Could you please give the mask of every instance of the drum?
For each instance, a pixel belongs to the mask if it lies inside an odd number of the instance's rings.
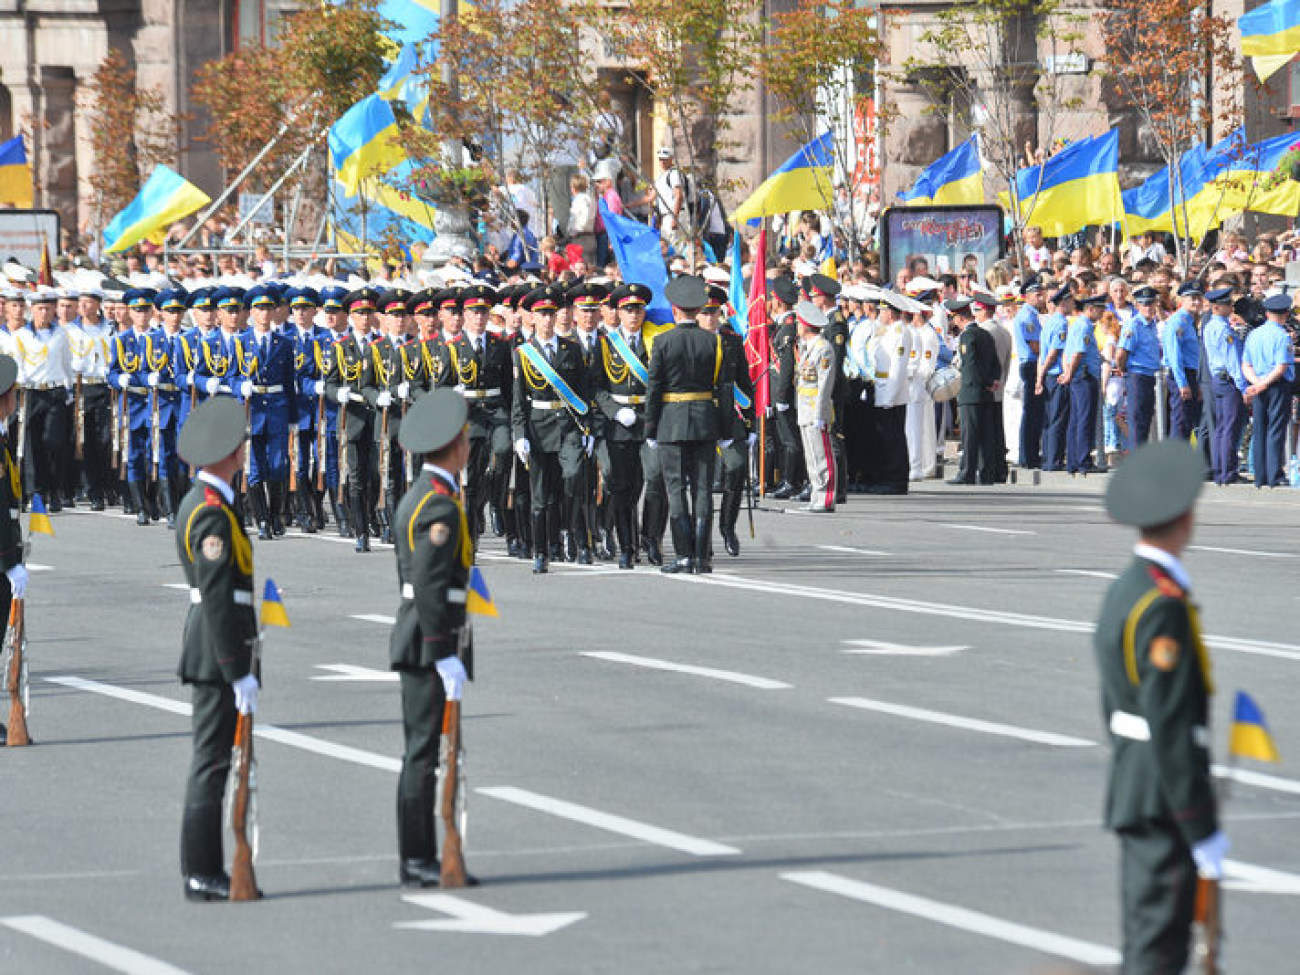
[[[934,401],[940,403],[949,401],[956,398],[961,386],[961,378],[959,370],[950,364],[937,368],[927,381],[926,385],[927,391]]]

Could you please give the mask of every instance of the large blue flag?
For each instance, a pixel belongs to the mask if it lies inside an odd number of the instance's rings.
[[[664,323],[673,321],[671,308],[664,297],[668,276],[662,255],[660,234],[657,230],[633,219],[613,214],[602,199],[600,209],[614,254],[625,283],[643,284],[651,289],[652,297],[646,309],[647,320]]]

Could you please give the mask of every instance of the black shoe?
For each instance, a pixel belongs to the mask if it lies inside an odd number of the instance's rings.
[[[533,574],[546,574],[548,571],[548,559],[543,555],[537,555],[534,559],[532,570]]]
[[[59,513],[63,508],[63,502],[56,494],[55,496],[50,497],[47,508],[50,513]]]
[[[618,568],[629,570],[633,569],[633,554],[629,551],[625,551],[620,553],[618,560]]]
[[[148,513],[142,508],[136,512],[136,524],[139,526],[148,526],[150,522]]]
[[[101,499],[97,499],[92,501],[90,506],[90,510],[96,512],[102,512],[106,510],[106,503]]]
[[[796,489],[788,481],[784,481],[769,493],[768,497],[778,500],[784,500],[788,499],[796,493]]]
[[[793,498],[794,501],[807,503],[811,501],[811,489],[810,485],[805,485],[803,489]]]
[[[0,746],[3,746],[7,744],[7,730],[3,724],[0,724]]]
[[[400,863],[399,877],[402,885],[408,887],[435,887],[439,885],[441,868],[437,860],[405,859]]]
[[[269,522],[263,521],[258,523],[258,540],[269,540],[272,538],[272,534]]]
[[[694,560],[690,558],[681,558],[673,561],[661,567],[660,572],[666,574],[694,574],[695,571]]]
[[[867,490],[867,494],[878,495],[905,495],[909,492],[906,484],[878,484],[869,486]],[[968,484],[973,482],[958,481],[955,483]]]
[[[503,521],[499,510],[493,507],[490,512],[490,518],[493,534],[497,537],[501,537],[505,534]]]
[[[388,544],[393,544],[393,536],[391,526],[385,526],[380,536],[381,543]]]
[[[184,881],[184,895],[187,900],[198,901],[228,900],[230,891],[230,879],[228,875],[222,874],[215,876],[187,876]]]
[[[588,565],[593,565],[592,551],[588,548],[584,546],[578,548],[577,560],[577,564]]]
[[[360,553],[371,551],[370,540],[369,536],[363,536],[365,535],[356,537],[355,548],[355,552]]]
[[[740,549],[739,541],[734,529],[727,528],[721,530],[724,543],[724,547],[728,554],[733,557],[738,557]]]
[[[947,484],[952,485],[973,485],[976,481],[960,477],[954,477],[946,481]]]
[[[644,548],[646,553],[647,562],[651,565],[660,566],[664,565],[662,553],[659,545],[656,540],[647,537],[643,541]]]
[[[507,539],[507,554],[511,557],[519,558],[519,541],[516,539]]]

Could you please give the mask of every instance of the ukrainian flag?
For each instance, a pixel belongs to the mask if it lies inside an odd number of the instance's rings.
[[[1235,699],[1234,718],[1230,731],[1229,746],[1229,756],[1251,758],[1267,762],[1279,762],[1279,756],[1260,708],[1246,692],[1238,691]]]
[[[26,156],[23,136],[19,135],[0,144],[0,204],[10,204],[16,207],[29,208],[33,205],[32,172]]]
[[[921,172],[911,188],[899,195],[907,205],[980,204],[984,202],[983,176],[977,138],[973,134],[969,139],[950,151]]]
[[[498,611],[487,587],[482,573],[477,566],[472,566],[467,591],[466,612],[493,617],[498,617]]]
[[[764,181],[762,185],[733,212],[732,221],[738,224],[744,221],[756,222],[762,217],[799,210],[829,210],[833,204],[833,160],[832,135],[830,131],[805,145]]]
[[[1265,188],[1285,157],[1300,141],[1300,134],[1288,133],[1226,153],[1217,163],[1215,170],[1197,202],[1203,209],[1218,204],[1221,219],[1245,211],[1294,216],[1300,207],[1300,183],[1287,179],[1278,180],[1275,186]]]
[[[261,609],[260,619],[263,626],[275,626],[289,628],[290,624],[280,593],[273,580],[267,577],[265,585]]]
[[[398,130],[398,124],[391,105],[380,93],[376,92],[352,106],[329,130],[328,143],[337,178],[349,195],[355,195],[364,178],[380,173],[386,173],[407,157],[395,140]]]
[[[1261,82],[1287,64],[1300,49],[1300,0],[1272,0],[1240,16],[1237,23],[1241,34],[1243,56],[1249,57]]]
[[[1118,131],[1113,129],[1104,135],[1080,140],[1065,147],[1041,165],[1019,170],[1015,176],[1022,217],[1026,224],[1040,227],[1044,236],[1057,237],[1075,232],[1089,225],[1110,225],[1123,215],[1123,202],[1118,181]]]
[[[32,496],[30,509],[29,530],[30,534],[46,534],[51,536],[55,534],[52,527],[52,523],[46,506],[41,495],[37,493]]]
[[[112,219],[104,231],[105,254],[128,249],[142,240],[161,234],[166,228],[210,203],[210,197],[200,189],[166,166],[157,165],[135,199]]]
[[[419,42],[438,29],[440,18],[440,0],[381,0],[377,8],[377,14],[395,25],[384,33],[399,43]],[[461,3],[462,7],[468,5]]]
[[[1199,239],[1230,215],[1207,191],[1207,185],[1234,149],[1245,142],[1244,129],[1240,129],[1208,150],[1202,143],[1186,151],[1180,158],[1176,179],[1167,166],[1138,186],[1123,193],[1126,237],[1147,232],[1176,232]]]

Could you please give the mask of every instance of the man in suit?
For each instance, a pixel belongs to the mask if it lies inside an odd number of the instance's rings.
[[[234,510],[233,479],[243,469],[245,445],[245,408],[229,397],[214,397],[200,405],[190,414],[179,436],[178,453],[198,474],[178,510],[176,546],[190,595],[178,677],[192,688],[193,722],[193,756],[186,787],[181,844],[181,864],[186,899],[205,901],[228,899],[230,880],[224,869],[222,842],[222,802],[230,766],[238,713],[254,713],[259,686],[255,657],[258,629],[254,608],[252,546]]]
[[[1103,717],[1111,733],[1112,753],[1105,819],[1120,838],[1124,972],[1136,975],[1177,975],[1187,964],[1197,874],[1218,880],[1229,843],[1219,824],[1211,774],[1209,699],[1213,689],[1209,656],[1200,629],[1198,611],[1190,596],[1191,580],[1180,560],[1193,534],[1196,501],[1206,476],[1202,454],[1180,439],[1149,443],[1132,454],[1112,478],[1106,493],[1107,512],[1118,523],[1135,527],[1140,534],[1131,563],[1107,591],[1093,640],[1101,678]]]

